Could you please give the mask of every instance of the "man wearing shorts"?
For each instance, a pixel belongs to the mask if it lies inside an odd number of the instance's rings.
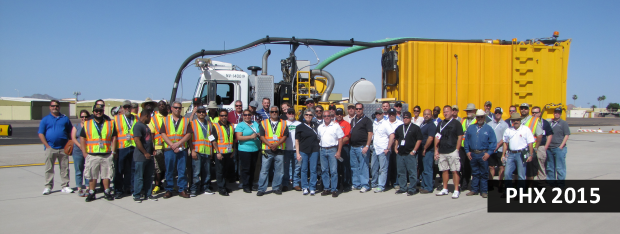
[[[438,163],[439,170],[442,171],[443,185],[443,189],[435,195],[440,196],[448,195],[448,189],[447,189],[449,177],[449,171],[451,171],[453,175],[453,181],[455,189],[452,196],[453,200],[459,198],[459,171],[461,166],[460,163],[459,151],[461,144],[460,144],[464,134],[462,127],[458,121],[453,121],[452,116],[452,106],[446,105],[443,109],[443,113],[445,118],[437,127],[435,138],[435,160],[439,160]]]
[[[104,120],[103,116],[104,106],[100,104],[96,104],[93,109],[94,118],[86,122],[80,134],[80,142],[83,149],[86,149],[87,155],[85,162],[85,176],[89,181],[89,194],[86,199],[86,203],[95,200],[95,193],[94,189],[98,180],[102,180],[104,188],[104,193],[105,199],[110,201],[115,200],[110,193],[110,181],[114,175],[114,169],[113,158],[118,156],[115,151],[115,143],[117,139],[117,133],[114,126],[114,122],[110,120]],[[112,152],[114,152],[114,156],[112,158]]]

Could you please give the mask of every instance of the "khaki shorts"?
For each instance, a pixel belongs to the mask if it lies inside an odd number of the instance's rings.
[[[159,150],[155,151],[154,160],[155,158],[155,172],[159,174],[159,173],[163,173],[165,170],[165,162],[164,151],[162,150]],[[159,154],[156,152],[160,152]]]
[[[85,161],[85,178],[90,180],[109,179],[113,179],[114,175],[114,167],[113,158],[112,154],[104,155],[91,155],[89,154]]]
[[[441,171],[448,171],[446,170],[455,171],[460,171],[460,166],[461,168],[460,161],[459,152],[456,150],[448,154],[439,154],[438,167],[440,172]]]

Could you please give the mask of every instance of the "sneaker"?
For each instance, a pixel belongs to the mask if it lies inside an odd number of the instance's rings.
[[[460,194],[460,192],[458,191],[454,191],[452,197],[452,199],[458,199]]]
[[[273,192],[277,195],[282,195],[282,191],[284,190],[276,190]]]
[[[96,193],[88,193],[88,194],[85,200],[86,202],[90,202],[95,200],[96,199],[95,194]]]
[[[214,192],[208,189],[206,190],[205,190],[204,194],[207,195],[211,195],[216,194]]]
[[[139,203],[143,202],[141,201],[143,200],[139,197],[133,197],[134,202]]]
[[[158,201],[158,199],[154,196],[150,195],[152,196],[150,196],[145,200],[152,201]]]
[[[398,195],[401,194],[405,194],[406,192],[402,190],[398,190],[394,193]]]
[[[357,190],[359,189],[354,186],[353,187],[352,185],[351,190]]]
[[[152,189],[152,194],[156,194],[161,191],[160,187],[158,186],[154,186],[153,191]]]
[[[308,189],[303,189],[303,195],[308,195],[309,193]]]
[[[361,187],[360,193],[365,193],[369,190],[365,187],[363,187],[362,189]]]
[[[191,191],[190,193],[190,197],[196,197],[196,192],[195,191]]]
[[[262,196],[266,193],[262,191],[258,191],[257,194],[257,196]]]
[[[62,188],[61,192],[66,193],[73,193],[74,191],[74,190],[68,187],[63,187],[65,188]]]
[[[378,187],[374,190],[374,193],[380,193],[384,191],[382,188]]]
[[[49,195],[51,193],[51,189],[47,188],[44,189],[42,194],[45,195]]]
[[[438,193],[437,192],[436,196],[441,196],[448,195],[448,191],[447,189],[443,189]]]
[[[311,196],[314,196],[315,195],[315,191],[313,190],[311,190],[310,193]]]
[[[114,199],[114,197],[110,194],[104,192],[104,198],[109,201],[113,201]]]
[[[115,192],[114,198],[117,199],[121,199],[123,197],[123,193],[121,192]]]
[[[407,196],[412,196],[416,194],[417,194],[417,192],[413,192],[409,191],[407,192]]]

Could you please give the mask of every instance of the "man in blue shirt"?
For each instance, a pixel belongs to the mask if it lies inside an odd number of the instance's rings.
[[[478,109],[476,113],[476,124],[471,125],[467,128],[464,148],[471,165],[472,171],[471,191],[465,195],[468,196],[478,195],[480,192],[483,199],[488,197],[488,160],[491,154],[493,154],[497,144],[497,140],[493,129],[485,123],[486,114],[484,110]]]
[[[270,117],[269,109],[271,105],[270,104],[270,99],[266,97],[264,99],[263,97],[262,104],[263,108],[256,111],[256,114],[257,112],[261,116],[263,120],[269,119]]]
[[[45,188],[42,195],[49,195],[54,184],[54,165],[56,160],[59,160],[60,173],[62,180],[62,192],[71,193],[74,191],[69,187],[69,158],[64,152],[64,147],[70,138],[71,131],[73,127],[68,117],[60,113],[60,104],[58,100],[52,100],[50,103],[50,114],[46,116],[41,120],[38,132],[39,137],[44,146],[45,154],[46,158],[45,163]]]
[[[440,126],[439,125],[442,121],[441,117],[440,119],[439,117],[440,111],[441,113],[441,108],[439,106],[435,106],[432,113],[433,117],[433,121],[436,126]]]

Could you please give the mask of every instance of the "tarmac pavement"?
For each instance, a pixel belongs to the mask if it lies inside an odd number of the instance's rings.
[[[281,196],[270,194],[260,197],[237,190],[232,192],[230,197],[215,195],[201,195],[195,198],[185,199],[176,196],[169,199],[136,203],[129,197],[110,202],[102,199],[87,203],[75,194],[60,193],[60,179],[57,172],[55,192],[48,196],[41,195],[43,188],[43,166],[0,168],[0,226],[3,233],[196,233],[419,233],[569,233],[616,233],[620,226],[620,213],[487,213],[487,200],[477,196],[467,197],[463,193],[459,199],[452,199],[448,196],[438,197],[433,194],[420,194],[410,197],[403,195],[394,195],[394,191],[361,194],[357,191],[341,194],[338,198],[315,196],[304,196],[295,191],[285,192]],[[568,141],[567,172],[568,179],[620,179],[618,148],[620,134],[577,133],[575,128],[570,128],[573,133]],[[0,163],[5,166],[18,164],[43,163],[42,145],[19,145],[15,146],[0,146]],[[71,172],[71,186],[74,186],[74,176]],[[610,130],[612,126],[603,128]]]

